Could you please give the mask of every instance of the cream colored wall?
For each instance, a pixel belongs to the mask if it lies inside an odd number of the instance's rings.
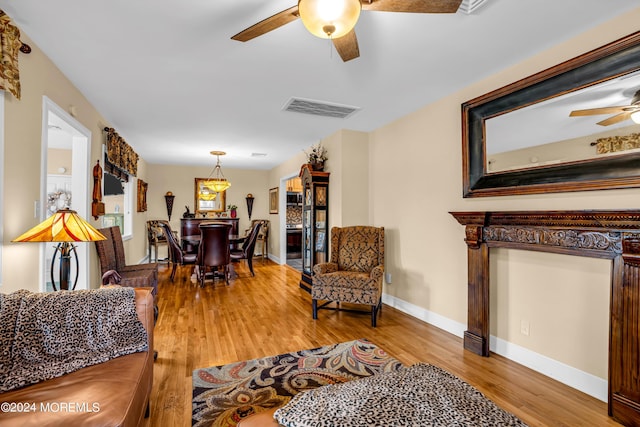
[[[369,193],[368,189],[369,181],[369,137],[368,133],[344,130],[340,133],[342,138],[340,150],[341,167],[338,173],[333,174],[329,192],[338,191],[338,198],[332,197],[330,202],[337,200],[341,206],[334,221],[330,222],[334,226],[369,225]],[[329,207],[334,212],[333,205]]]
[[[329,199],[329,227],[340,226],[369,224],[369,133],[343,129],[319,141],[327,150],[328,159],[325,163],[324,171],[330,172]],[[270,188],[279,187],[281,180],[293,174],[297,175],[301,167],[306,161],[305,154],[301,152],[287,161],[272,170],[269,178]],[[280,239],[276,237],[280,235],[279,215],[273,215],[276,224],[272,225],[272,237],[270,241],[270,253],[277,256],[280,252]]]
[[[47,174],[59,174],[61,173],[57,170],[61,167],[63,167],[67,170],[62,175],[71,175],[72,171],[72,151],[65,149],[55,149],[49,148],[47,158]]]
[[[640,9],[586,32],[499,73],[486,78],[371,133],[370,193],[372,222],[387,228],[386,269],[393,274],[393,284],[384,286],[386,293],[454,321],[466,324],[467,296],[467,259],[463,228],[449,215],[449,211],[638,208],[640,189],[633,189],[470,199],[462,199],[460,104],[464,102],[636,31],[640,15]],[[492,334],[606,379],[606,363],[608,307],[609,263],[601,260],[567,256],[562,260],[555,255],[527,252],[523,255],[504,250],[492,251],[492,264],[496,264],[491,279],[495,291],[492,297]],[[520,334],[520,320],[527,320],[530,325],[530,336]],[[375,170],[384,170],[385,174],[375,174]]]
[[[167,219],[167,209],[164,195],[170,190],[175,196],[170,224],[174,230],[179,231],[180,227],[180,220],[185,210],[185,206],[189,206],[191,214],[195,211],[194,202],[194,178],[207,178],[213,169],[214,163],[209,167],[178,166],[172,165],[148,164],[148,175],[149,183],[147,195],[147,219]],[[238,206],[239,229],[241,233],[250,226],[246,202],[246,197],[250,192],[254,197],[252,219],[271,219],[268,213],[268,171],[235,169],[225,168],[222,160],[222,171],[232,185],[226,192],[226,205],[234,204]]]
[[[4,135],[5,139],[4,163],[2,169],[4,181],[4,223],[2,270],[2,292],[9,292],[19,289],[37,291],[40,273],[38,268],[39,252],[38,245],[26,243],[11,243],[11,239],[37,224],[39,219],[34,216],[34,202],[40,199],[43,95],[65,110],[73,106],[77,112],[76,119],[91,131],[90,172],[95,161],[101,157],[102,129],[107,122],[26,34],[22,33],[21,39],[33,48],[29,55],[19,54],[22,100],[17,100],[9,94],[5,95]],[[146,239],[145,234],[137,232],[143,214],[134,215],[135,238],[124,243],[128,258],[138,259],[139,239]],[[99,265],[95,250],[90,250],[90,287],[97,287],[100,282]],[[144,161],[141,161],[139,176],[144,177]],[[87,197],[90,201],[92,179],[88,186]],[[100,225],[91,218],[87,218],[95,227]]]

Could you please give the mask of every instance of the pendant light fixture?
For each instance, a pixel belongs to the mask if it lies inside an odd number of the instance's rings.
[[[231,184],[224,176],[221,170],[220,163],[220,156],[226,155],[226,153],[222,151],[212,151],[209,153],[217,157],[217,161],[216,165],[214,169],[210,175],[204,183],[204,187],[205,186],[212,191],[217,193],[222,192],[229,188]]]
[[[354,27],[359,17],[361,9],[361,4],[360,0],[299,0],[298,5],[298,9],[301,20],[309,32],[318,37],[328,39],[337,39],[349,33]]]

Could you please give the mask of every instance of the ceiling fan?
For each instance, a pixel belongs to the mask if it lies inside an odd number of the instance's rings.
[[[603,115],[608,114],[613,116],[596,123],[600,126],[607,126],[631,119],[635,122],[640,124],[640,90],[638,90],[633,97],[630,105],[624,106],[618,106],[597,108],[580,110],[575,110],[570,113],[570,117],[596,115]]]
[[[419,13],[455,13],[463,0],[299,0],[298,5],[291,7],[261,21],[234,35],[231,39],[245,42],[301,18],[306,28],[313,34],[319,37],[331,39],[337,51],[345,62],[360,56],[357,39],[353,27],[357,21],[361,9],[367,11]],[[323,12],[328,13],[329,16],[323,17]]]

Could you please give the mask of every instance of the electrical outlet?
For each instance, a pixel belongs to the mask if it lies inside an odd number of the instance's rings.
[[[526,335],[524,336],[529,336],[530,332],[530,325],[528,321],[526,320],[521,320],[521,328],[520,330],[521,334]]]
[[[390,272],[386,272],[385,275],[385,280],[387,284],[391,284],[392,282],[392,276]]]

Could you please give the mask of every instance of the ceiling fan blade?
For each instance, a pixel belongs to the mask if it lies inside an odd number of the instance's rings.
[[[621,122],[630,119],[631,113],[632,112],[623,112],[621,113],[604,120],[597,123],[599,125],[603,126],[607,126]]]
[[[350,32],[340,38],[332,39],[332,41],[337,51],[340,55],[344,62],[346,62],[352,59],[359,57],[359,48],[356,35],[354,30],[351,30]]]
[[[245,42],[289,23],[299,18],[298,7],[297,5],[273,15],[261,21],[231,37],[231,39]]]
[[[630,106],[617,106],[615,107],[608,107],[589,109],[579,110],[575,110],[570,113],[570,117],[581,116],[597,115],[610,114],[614,114],[621,113]]]
[[[363,10],[394,12],[425,13],[456,13],[463,0],[361,0]]]

